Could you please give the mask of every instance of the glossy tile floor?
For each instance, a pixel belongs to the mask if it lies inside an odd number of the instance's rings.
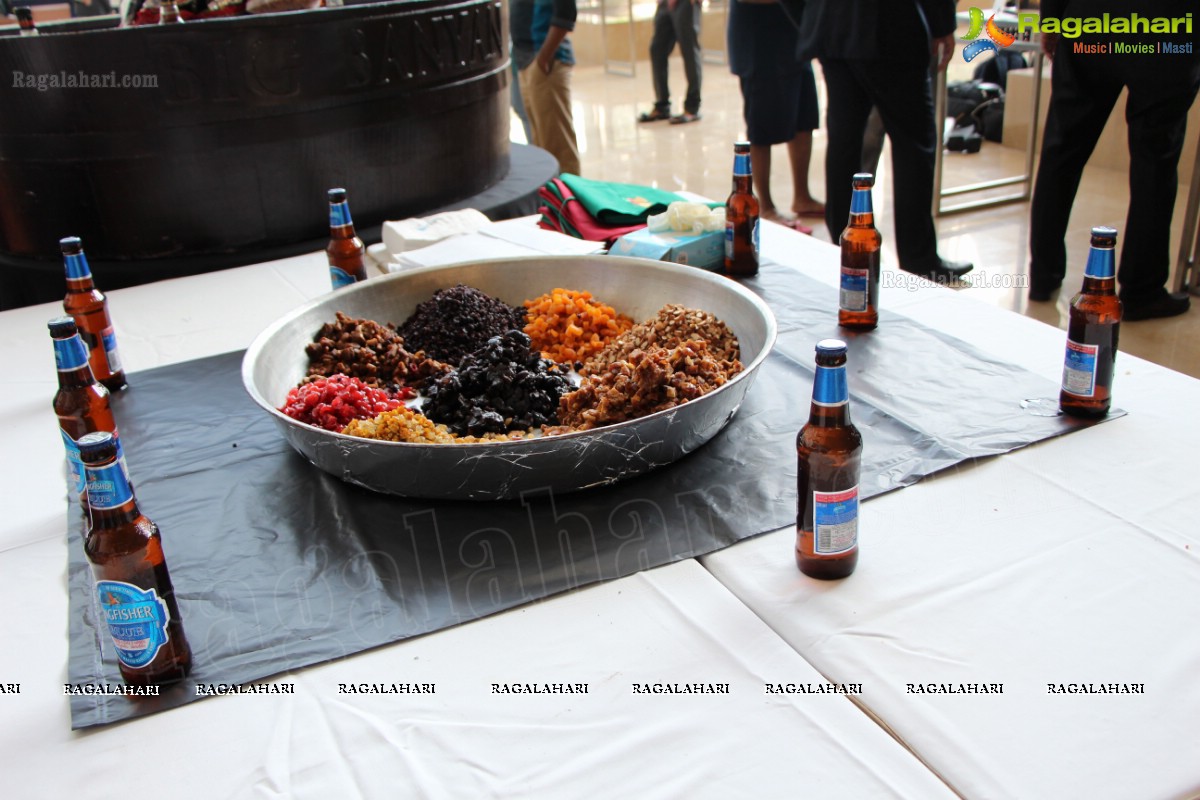
[[[693,192],[720,200],[729,193],[733,142],[744,134],[741,96],[736,79],[723,64],[704,64],[702,120],[689,125],[637,124],[636,115],[653,103],[649,62],[638,61],[634,78],[606,73],[602,66],[577,66],[571,91],[584,176]],[[1064,288],[1053,302],[1031,303],[1026,299],[1029,213],[1028,201],[938,217],[939,249],[944,257],[975,262],[970,285],[957,289],[974,299],[1024,314],[1065,330],[1067,303],[1080,283],[1092,225],[1124,226],[1127,202],[1127,175],[1122,171],[1088,167],[1075,205],[1067,241],[1070,266]],[[1193,297],[1193,309],[1174,319],[1123,323],[1121,333],[1121,350],[1200,378],[1200,298]],[[1023,173],[1024,152],[1016,148],[986,142],[980,154],[946,154],[943,183],[944,188]],[[884,269],[895,270],[889,152],[885,148],[873,196],[877,224],[884,238]],[[791,205],[791,177],[784,147],[776,147],[773,154],[772,195],[783,209]],[[809,185],[815,197],[824,197],[824,130],[816,130]],[[678,54],[672,55],[670,80],[677,112],[686,86]],[[1178,248],[1188,186],[1181,185],[1177,199],[1171,250]],[[830,240],[821,219],[808,218],[815,236]],[[1195,158],[1195,141],[1186,144],[1183,159]],[[518,124],[514,126],[514,139],[523,140]],[[818,82],[824,115],[823,90],[818,70]]]

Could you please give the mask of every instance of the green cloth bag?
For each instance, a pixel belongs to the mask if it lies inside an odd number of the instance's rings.
[[[593,180],[564,172],[559,177],[593,218],[605,225],[633,225],[646,222],[649,215],[663,213],[671,202],[684,201],[683,197],[671,192],[645,186]]]

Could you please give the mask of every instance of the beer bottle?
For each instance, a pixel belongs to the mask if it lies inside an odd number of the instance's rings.
[[[39,35],[40,31],[36,28],[31,9],[26,6],[15,8],[14,13],[18,21],[19,29],[20,36],[34,36]]]
[[[85,434],[97,431],[107,431],[118,437],[117,427],[110,406],[110,392],[95,379],[89,366],[86,348],[78,334],[76,324],[71,317],[63,316],[49,321],[48,326],[53,340],[59,387],[54,397],[53,407],[57,415],[71,473],[73,488],[81,503],[86,503],[85,475],[79,452],[78,442]],[[120,444],[117,438],[118,455],[121,461]]]
[[[361,239],[357,236],[348,206],[345,189],[337,188],[328,191],[331,239],[326,249],[332,284],[334,289],[368,279],[365,267],[365,248]]]
[[[825,339],[816,344],[816,372],[809,420],[797,434],[798,478],[798,497],[796,559],[800,571],[811,577],[823,579],[844,578],[854,571],[858,558],[858,512],[862,438],[849,416],[846,371],[846,343],[835,339]]]
[[[161,0],[160,7],[159,24],[176,24],[184,21],[179,14],[177,0]]]
[[[94,375],[109,391],[119,391],[127,385],[125,374],[120,361],[116,340],[108,310],[106,297],[94,284],[89,265],[78,237],[66,237],[59,241],[66,271],[67,291],[64,301],[64,310],[74,318],[80,334],[89,351],[89,362]]]
[[[848,222],[840,237],[841,261],[838,325],[853,330],[870,330],[876,328],[878,321],[878,308],[881,236],[874,225],[871,192],[875,178],[869,173],[858,173],[853,176],[851,206]]]
[[[129,685],[156,685],[180,681],[191,672],[191,651],[185,636],[170,576],[164,559],[158,527],[140,511],[132,489],[118,461],[116,443],[111,433],[97,432],[86,434],[78,443],[86,474],[90,522],[85,541],[85,555],[90,562],[101,611],[118,657],[121,676]]]
[[[726,204],[726,219],[724,273],[733,276],[752,276],[757,274],[759,266],[759,204],[752,190],[752,173],[750,155],[750,144],[746,142],[736,142],[734,148],[733,187]]]
[[[1110,407],[1122,305],[1115,291],[1115,251],[1117,231],[1110,227],[1093,227],[1091,233],[1091,247],[1086,264],[1082,288],[1070,301],[1065,361],[1060,396],[1060,409],[1065,414],[1087,418],[1100,418],[1107,414]]]

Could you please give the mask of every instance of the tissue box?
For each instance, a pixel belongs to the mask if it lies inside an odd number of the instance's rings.
[[[620,237],[610,249],[609,255],[633,256],[673,262],[710,270],[720,270],[723,266],[725,251],[725,238],[723,230],[696,234],[671,231],[654,233],[646,229],[641,229]]]

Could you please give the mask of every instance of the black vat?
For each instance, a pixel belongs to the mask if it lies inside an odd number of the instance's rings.
[[[355,220],[361,229],[446,206],[497,185],[509,172],[509,65],[505,14],[498,0],[402,0],[394,2],[199,21],[180,26],[110,27],[46,26],[41,37],[0,36],[0,259],[6,283],[0,307],[18,305],[22,271],[55,275],[54,297],[62,294],[58,238],[81,235],[102,289],[256,261],[285,245],[327,238],[327,188],[346,186]]]

